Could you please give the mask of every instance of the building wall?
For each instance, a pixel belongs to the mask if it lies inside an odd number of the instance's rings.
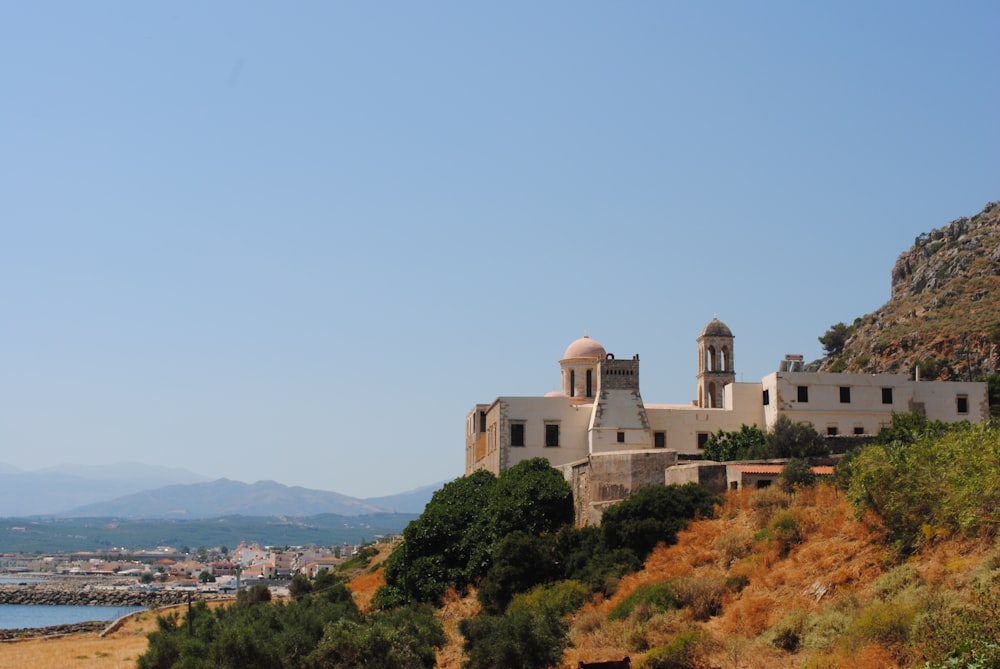
[[[765,429],[772,429],[779,415],[784,415],[794,422],[807,422],[822,434],[877,434],[881,428],[891,423],[892,414],[916,411],[925,415],[928,419],[952,422],[961,420],[982,421],[989,417],[985,384],[978,382],[916,382],[901,374],[881,374],[877,375],[809,372],[776,372],[764,378],[761,389],[769,394],[769,404],[764,407]],[[958,413],[958,396],[966,396],[966,414]],[[800,397],[800,387],[805,389],[805,402]],[[883,395],[888,390],[890,397]]]
[[[665,432],[666,448],[673,449],[684,455],[698,455],[703,451],[699,446],[699,435],[708,435],[719,430],[738,431],[743,424],[763,426],[761,383],[734,383],[725,387],[724,408],[706,409],[691,405],[647,405],[646,411],[652,433]]]

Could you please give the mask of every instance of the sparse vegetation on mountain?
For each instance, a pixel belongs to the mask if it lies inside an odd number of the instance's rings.
[[[892,293],[889,301],[876,311],[856,319],[852,325],[836,324],[819,338],[825,350],[820,370],[871,373],[891,372],[911,374],[919,367],[921,379],[971,380],[996,374],[1000,360],[1000,211],[1000,202],[991,202],[977,215],[957,219],[940,228],[917,236],[912,247],[900,255],[891,272]]]

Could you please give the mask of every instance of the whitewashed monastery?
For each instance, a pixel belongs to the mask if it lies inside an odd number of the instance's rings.
[[[622,498],[638,486],[664,482],[665,471],[681,459],[697,460],[710,434],[719,430],[736,431],[746,424],[770,431],[780,416],[809,424],[826,436],[874,435],[891,422],[892,413],[919,412],[931,420],[979,422],[989,418],[986,383],[919,381],[902,374],[823,373],[804,370],[802,356],[787,356],[777,371],[756,382],[735,382],[734,335],[722,321],[713,318],[697,339],[697,399],[688,405],[644,403],[640,393],[638,354],[629,359],[618,359],[595,340],[585,336],[569,344],[560,362],[562,390],[539,397],[500,396],[490,404],[476,404],[466,418],[466,474],[484,468],[496,474],[528,458],[543,457],[565,472],[577,498],[595,509]],[[578,509],[578,521],[587,523],[589,509]]]

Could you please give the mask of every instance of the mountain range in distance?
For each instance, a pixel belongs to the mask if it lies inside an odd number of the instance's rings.
[[[361,499],[333,492],[284,485],[273,481],[259,481],[252,484],[226,479],[211,480],[188,470],[131,463],[103,466],[65,465],[29,472],[0,462],[0,517],[20,517],[51,516],[63,518],[200,519],[227,516],[283,516],[302,517],[326,514],[353,516],[382,513],[419,514],[434,493],[444,482],[389,496]]]

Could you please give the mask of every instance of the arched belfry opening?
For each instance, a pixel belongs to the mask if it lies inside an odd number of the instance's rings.
[[[715,317],[703,330],[697,340],[699,360],[697,379],[698,384],[697,401],[700,408],[724,408],[724,386],[735,381],[733,353],[733,343],[734,337],[730,329],[721,321]]]

